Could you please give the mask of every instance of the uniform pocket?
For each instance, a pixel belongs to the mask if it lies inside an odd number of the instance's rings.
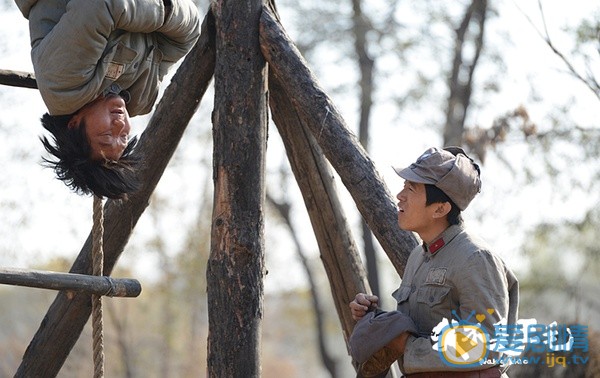
[[[133,49],[127,46],[123,42],[119,42],[114,45],[106,50],[103,59],[104,62],[112,62],[124,64],[128,64],[132,62],[137,57],[138,53]]]
[[[396,290],[392,293],[392,295],[396,300],[398,304],[398,305],[408,300],[409,297],[411,292],[411,287],[409,286],[402,286]]]
[[[418,289],[417,296],[417,302],[421,303],[426,304],[431,307],[437,306],[443,302],[448,295],[451,289],[450,287],[437,285],[424,285]]]
[[[109,81],[113,82],[120,78],[126,71],[128,66],[138,56],[136,51],[126,46],[121,41],[107,50],[105,55],[99,68],[104,71],[103,77]]]

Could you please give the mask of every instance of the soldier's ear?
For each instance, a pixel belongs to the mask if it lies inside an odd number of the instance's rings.
[[[433,215],[434,218],[442,218],[444,217],[451,211],[452,207],[450,203],[448,202],[440,202],[434,204],[435,208]]]

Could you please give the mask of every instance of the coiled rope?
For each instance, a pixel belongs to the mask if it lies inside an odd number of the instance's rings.
[[[92,294],[92,328],[93,348],[94,378],[100,378],[104,377],[104,357],[103,328],[102,295]],[[94,196],[93,207],[92,251],[93,271],[93,275],[99,276],[103,276],[103,264],[104,260],[103,243],[103,238],[104,228],[103,223],[104,219],[103,210],[103,202],[102,197]]]

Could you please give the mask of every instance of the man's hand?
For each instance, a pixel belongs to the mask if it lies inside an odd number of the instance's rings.
[[[378,306],[378,297],[374,295],[370,295],[362,293],[360,293],[355,296],[355,298],[349,305],[353,319],[358,321],[370,310],[375,310]]]

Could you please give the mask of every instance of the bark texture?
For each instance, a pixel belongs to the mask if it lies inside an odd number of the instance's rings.
[[[207,267],[208,316],[209,322],[208,351],[208,377],[260,377],[260,334],[263,314],[264,240],[265,160],[267,115],[266,64],[259,47],[258,38],[258,22],[263,2],[256,0],[243,2],[231,0],[219,0],[212,3],[212,8],[215,15],[217,61],[215,68],[215,106],[213,112],[213,134],[214,142],[213,167],[214,195],[210,255]]]

